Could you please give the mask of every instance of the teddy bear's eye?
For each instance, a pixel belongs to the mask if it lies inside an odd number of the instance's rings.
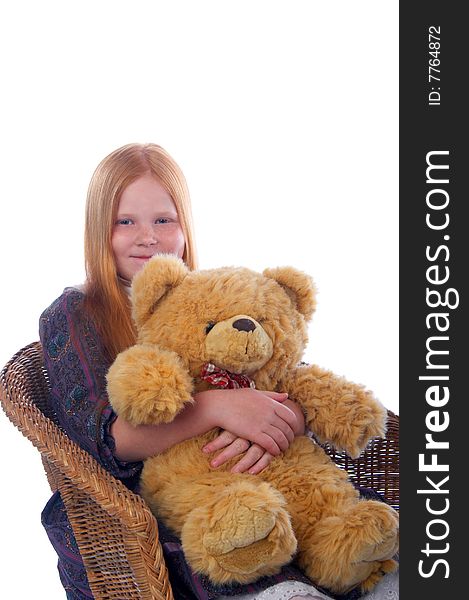
[[[205,331],[206,334],[208,334],[215,325],[215,323],[210,321],[207,325]]]

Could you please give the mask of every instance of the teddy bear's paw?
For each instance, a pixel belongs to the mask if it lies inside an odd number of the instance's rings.
[[[392,558],[398,550],[399,544],[399,520],[398,513],[388,505],[383,502],[373,501],[362,501],[357,504],[353,515],[361,522],[366,521],[366,525],[362,528],[362,535],[358,536],[358,540],[361,544],[361,549],[357,551],[357,562],[363,561],[368,562],[377,561],[381,562]]]
[[[353,579],[348,588],[354,587],[359,583],[363,592],[367,592],[371,590],[386,573],[391,572],[397,569],[398,563],[391,558],[397,553],[399,545],[397,519],[395,528],[391,525],[388,529],[379,527],[385,522],[379,523],[379,514],[377,517],[377,529],[381,529],[382,538],[362,547],[362,551],[356,562],[352,566]]]
[[[389,559],[385,561],[375,561],[356,564],[348,577],[343,579],[340,589],[336,589],[336,593],[345,594],[358,587],[365,593],[370,592],[386,574],[397,570],[398,564],[395,560]]]
[[[240,583],[248,583],[257,579],[262,576],[272,575],[278,572],[283,565],[291,561],[296,546],[296,542],[290,547],[280,548],[277,540],[268,537],[242,548],[236,548],[229,552],[219,555],[215,558],[218,568],[222,570],[225,575],[229,577],[228,581]]]
[[[388,573],[396,571],[398,567],[398,563],[394,559],[389,559],[382,562],[374,562],[374,569],[366,579],[362,580],[361,588],[364,593],[371,591],[376,585],[382,577]]]
[[[163,350],[149,344],[142,344],[134,346],[119,354],[110,368],[107,375],[107,388],[110,401],[115,411],[121,416],[134,425],[145,424],[157,424],[165,422],[171,422],[179,411],[184,407],[185,403],[192,402],[192,379],[175,353]]]
[[[308,537],[307,547],[305,551],[300,547],[300,564],[314,581],[336,593],[344,593],[358,585],[367,585],[369,590],[377,582],[384,572],[395,561],[388,562],[398,550],[398,514],[385,503],[373,501],[360,501],[347,508],[342,514],[330,516],[323,519],[313,528]]]
[[[203,543],[211,555],[222,555],[234,549],[248,546],[267,537],[275,525],[276,517],[269,509],[260,509],[252,504],[249,498],[230,498],[231,502],[226,503],[226,511],[220,506],[216,506],[224,512],[208,531],[203,534]]]
[[[387,411],[374,397],[371,393],[357,386],[352,399],[347,407],[346,417],[343,421],[343,426],[338,437],[339,445],[353,458],[358,458],[364,450],[371,439],[375,437],[381,437],[385,434],[386,426]],[[341,422],[339,418],[334,427]]]
[[[290,560],[296,549],[296,540],[291,526],[289,517],[283,506],[283,497],[266,483],[254,484],[248,481],[238,481],[227,487],[214,502],[193,510],[185,523],[181,536],[186,557],[195,570],[206,574],[216,583],[238,582],[245,583],[253,581],[261,576],[275,573]]]

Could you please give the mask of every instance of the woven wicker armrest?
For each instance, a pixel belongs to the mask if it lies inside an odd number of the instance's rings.
[[[53,416],[47,404],[48,388],[40,343],[34,343],[19,351],[4,368],[0,376],[0,390],[2,406],[10,419],[40,452],[52,490],[60,490],[86,568],[90,586],[96,598],[117,599],[172,599],[172,593],[158,538],[158,532],[156,520],[142,498],[129,490],[118,480],[100,466],[94,458],[69,439],[52,420]]]
[[[387,503],[399,511],[399,416],[388,410],[387,430],[385,438],[372,438],[362,455],[357,459],[352,459],[345,454],[336,451],[327,443],[323,447],[336,463],[340,467],[347,471],[352,481],[358,486],[372,489],[381,494]]]

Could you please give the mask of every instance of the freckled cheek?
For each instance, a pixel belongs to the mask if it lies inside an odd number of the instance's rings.
[[[127,244],[125,237],[114,233],[111,239],[111,246],[113,251],[116,256],[124,251]]]
[[[185,246],[185,242],[183,233],[181,229],[179,229],[172,232],[168,232],[168,234],[165,241],[164,246],[167,251],[177,255],[178,257],[182,258],[184,252]]]
[[[125,265],[129,258],[130,249],[132,244],[131,243],[126,235],[113,234],[111,241],[111,246],[113,253],[114,259],[119,270],[125,269]]]

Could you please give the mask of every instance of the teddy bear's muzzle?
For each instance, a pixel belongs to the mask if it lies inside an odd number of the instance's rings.
[[[235,373],[249,374],[264,366],[273,354],[273,346],[272,341],[260,323],[248,315],[236,315],[226,320],[216,323],[207,334],[205,345],[207,360],[219,367]]]

